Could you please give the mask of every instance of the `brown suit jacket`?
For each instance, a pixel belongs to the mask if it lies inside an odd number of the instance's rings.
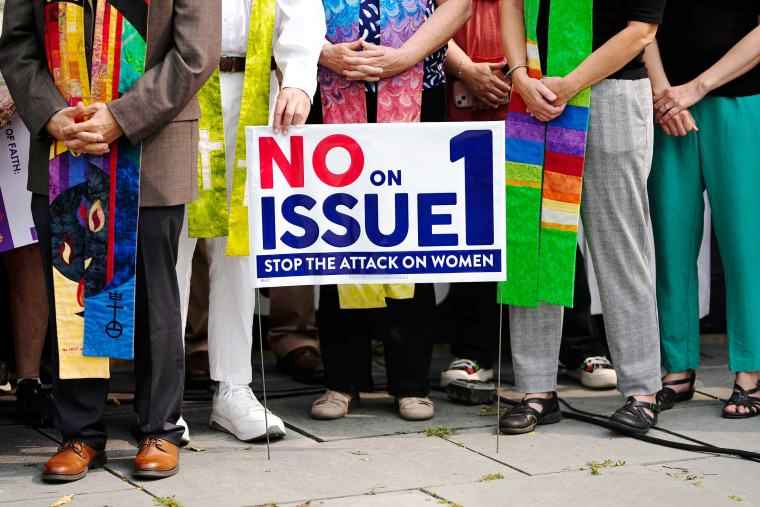
[[[197,165],[198,121],[200,108],[195,95],[217,67],[221,50],[221,0],[150,0],[146,63],[146,71],[120,98],[109,103],[108,107],[132,144],[142,142],[140,206],[166,206],[188,203],[198,198]],[[0,68],[22,119],[32,134],[28,189],[36,193],[48,195],[48,163],[51,139],[44,127],[52,115],[67,105],[54,83],[47,65],[43,24],[44,0],[5,0],[3,33],[0,39]],[[92,0],[84,0],[88,61],[91,57],[93,17]]]

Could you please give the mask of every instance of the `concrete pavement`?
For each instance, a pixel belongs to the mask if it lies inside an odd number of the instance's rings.
[[[107,448],[109,463],[104,469],[91,471],[84,480],[65,484],[43,483],[39,477],[43,462],[55,452],[60,438],[56,431],[26,428],[16,422],[11,396],[0,396],[0,506],[49,506],[65,496],[75,494],[68,506],[145,506],[160,505],[211,506],[277,505],[282,507],[309,506],[430,506],[444,504],[471,506],[542,505],[643,505],[760,505],[760,463],[719,455],[686,451],[642,442],[584,422],[566,419],[557,424],[541,426],[532,434],[498,437],[494,436],[494,407],[457,405],[438,389],[430,395],[436,404],[436,416],[430,421],[410,422],[398,418],[392,398],[379,394],[362,396],[362,403],[341,421],[317,421],[310,418],[307,410],[320,391],[277,375],[273,361],[266,362],[268,407],[287,422],[288,436],[272,442],[270,460],[264,443],[248,444],[208,427],[211,394],[209,390],[188,391],[183,411],[191,431],[191,448],[181,450],[181,471],[174,477],[150,482],[133,480],[130,472],[137,445],[128,432],[134,418],[128,393],[132,377],[124,367],[114,372],[111,397],[121,401],[110,403],[106,418],[111,438]],[[734,381],[728,369],[725,343],[703,346],[703,363],[698,373],[696,398],[660,415],[659,427],[719,446],[760,452],[760,417],[731,421],[720,417],[720,409]],[[576,409],[609,415],[626,401],[617,391],[589,391],[565,376],[560,376],[559,396]],[[502,396],[512,400],[520,397],[506,381],[511,377],[507,359],[504,363]],[[436,379],[450,357],[437,354],[430,377]],[[683,441],[662,431],[652,430],[651,436]],[[427,430],[436,428],[438,435],[428,436]],[[382,376],[382,365],[376,365],[379,380]]]

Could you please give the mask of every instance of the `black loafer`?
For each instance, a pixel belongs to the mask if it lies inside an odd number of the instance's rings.
[[[562,413],[559,404],[556,392],[553,392],[551,397],[546,399],[542,398],[532,398],[524,399],[511,410],[500,417],[499,422],[499,429],[501,433],[508,434],[519,434],[532,432],[536,425],[558,423],[562,418]],[[528,404],[533,403],[539,404],[543,407],[540,413]]]
[[[610,425],[619,430],[632,433],[643,434],[647,433],[650,428],[657,424],[659,409],[657,404],[640,401],[631,396],[625,405],[616,411],[610,419]],[[651,410],[654,415],[650,416],[643,408]]]

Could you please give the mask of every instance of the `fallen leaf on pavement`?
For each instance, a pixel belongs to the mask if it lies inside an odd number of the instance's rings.
[[[62,497],[57,501],[55,503],[51,504],[51,507],[58,507],[62,505],[66,504],[70,502],[74,499],[75,494],[70,494],[72,495],[67,495]]]

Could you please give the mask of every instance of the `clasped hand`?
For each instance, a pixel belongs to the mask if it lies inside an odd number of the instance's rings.
[[[406,70],[417,62],[406,62],[405,52],[400,49],[375,45],[361,39],[350,43],[326,44],[322,50],[319,62],[328,68],[350,80],[359,80],[373,82],[396,75]]]
[[[44,127],[54,137],[60,141],[73,153],[87,153],[101,155],[110,152],[110,144],[114,142],[122,135],[123,131],[107,107],[104,103],[97,102],[87,106],[80,103],[73,107],[68,107],[60,110],[53,115]]]
[[[524,101],[529,114],[539,120],[545,122],[554,119],[564,111],[566,103],[550,88],[558,83],[558,78],[547,78],[540,80],[529,77],[525,72],[514,76],[514,86]]]

